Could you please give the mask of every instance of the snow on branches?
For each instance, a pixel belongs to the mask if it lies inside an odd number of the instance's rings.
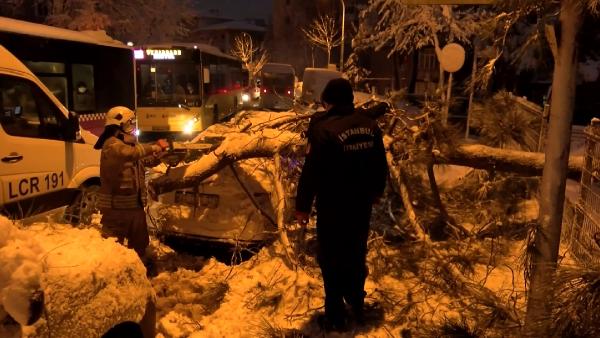
[[[327,64],[330,64],[331,54],[331,50],[335,47],[340,45],[339,31],[338,30],[336,20],[328,15],[324,15],[314,19],[308,29],[303,29],[304,34],[310,43],[326,51],[327,53]]]
[[[230,53],[242,61],[249,74],[249,84],[251,81],[262,68],[268,60],[267,52],[261,49],[260,47],[253,44],[252,37],[246,33],[242,33],[234,38],[233,47]]]
[[[398,0],[373,0],[361,13],[361,21],[358,33],[355,39],[358,48],[372,48],[376,50],[389,49],[389,55],[397,52],[409,54],[424,47],[434,46],[438,55],[445,43],[454,42],[459,42],[470,45],[471,38],[479,32],[482,19],[487,15],[483,9],[463,9],[458,6],[442,5],[423,5],[415,6],[407,5]]]
[[[104,30],[116,38],[126,41],[133,41],[140,43],[155,41],[166,41],[188,34],[188,25],[194,20],[195,12],[189,0],[133,0],[129,1],[107,0],[102,1],[96,0],[37,0],[36,4],[49,10],[45,21],[50,25],[77,30]]]

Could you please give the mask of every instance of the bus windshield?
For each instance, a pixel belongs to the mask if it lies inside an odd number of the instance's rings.
[[[199,91],[199,86],[198,71],[196,65],[192,63],[138,63],[137,69],[139,82],[138,91],[138,106],[143,107],[151,107],[155,106],[166,107],[176,107],[181,104],[189,106],[201,106],[201,97]]]

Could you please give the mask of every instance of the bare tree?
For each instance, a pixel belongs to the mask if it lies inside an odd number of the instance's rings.
[[[248,71],[249,83],[252,83],[252,81],[268,60],[268,56],[265,50],[263,50],[258,46],[254,46],[252,38],[248,33],[243,33],[235,37],[232,49],[230,53],[241,60]]]
[[[327,64],[329,65],[331,57],[331,50],[335,47],[340,45],[339,31],[336,24],[336,20],[328,15],[324,15],[317,18],[312,22],[308,29],[303,29],[304,34],[309,42],[322,49],[327,52]]]

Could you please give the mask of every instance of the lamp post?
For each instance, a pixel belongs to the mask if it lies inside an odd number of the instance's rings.
[[[344,48],[345,28],[345,5],[344,0],[340,0],[342,5],[342,21],[341,36],[341,40],[340,49],[341,47],[340,56],[340,67],[339,65],[340,72],[343,72],[344,52]]]

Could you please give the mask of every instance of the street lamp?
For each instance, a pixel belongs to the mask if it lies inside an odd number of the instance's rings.
[[[340,49],[341,47],[340,56],[340,67],[339,65],[340,72],[343,72],[344,53],[344,49],[345,27],[345,5],[344,0],[340,0],[342,5],[342,23],[341,36],[341,40]]]

